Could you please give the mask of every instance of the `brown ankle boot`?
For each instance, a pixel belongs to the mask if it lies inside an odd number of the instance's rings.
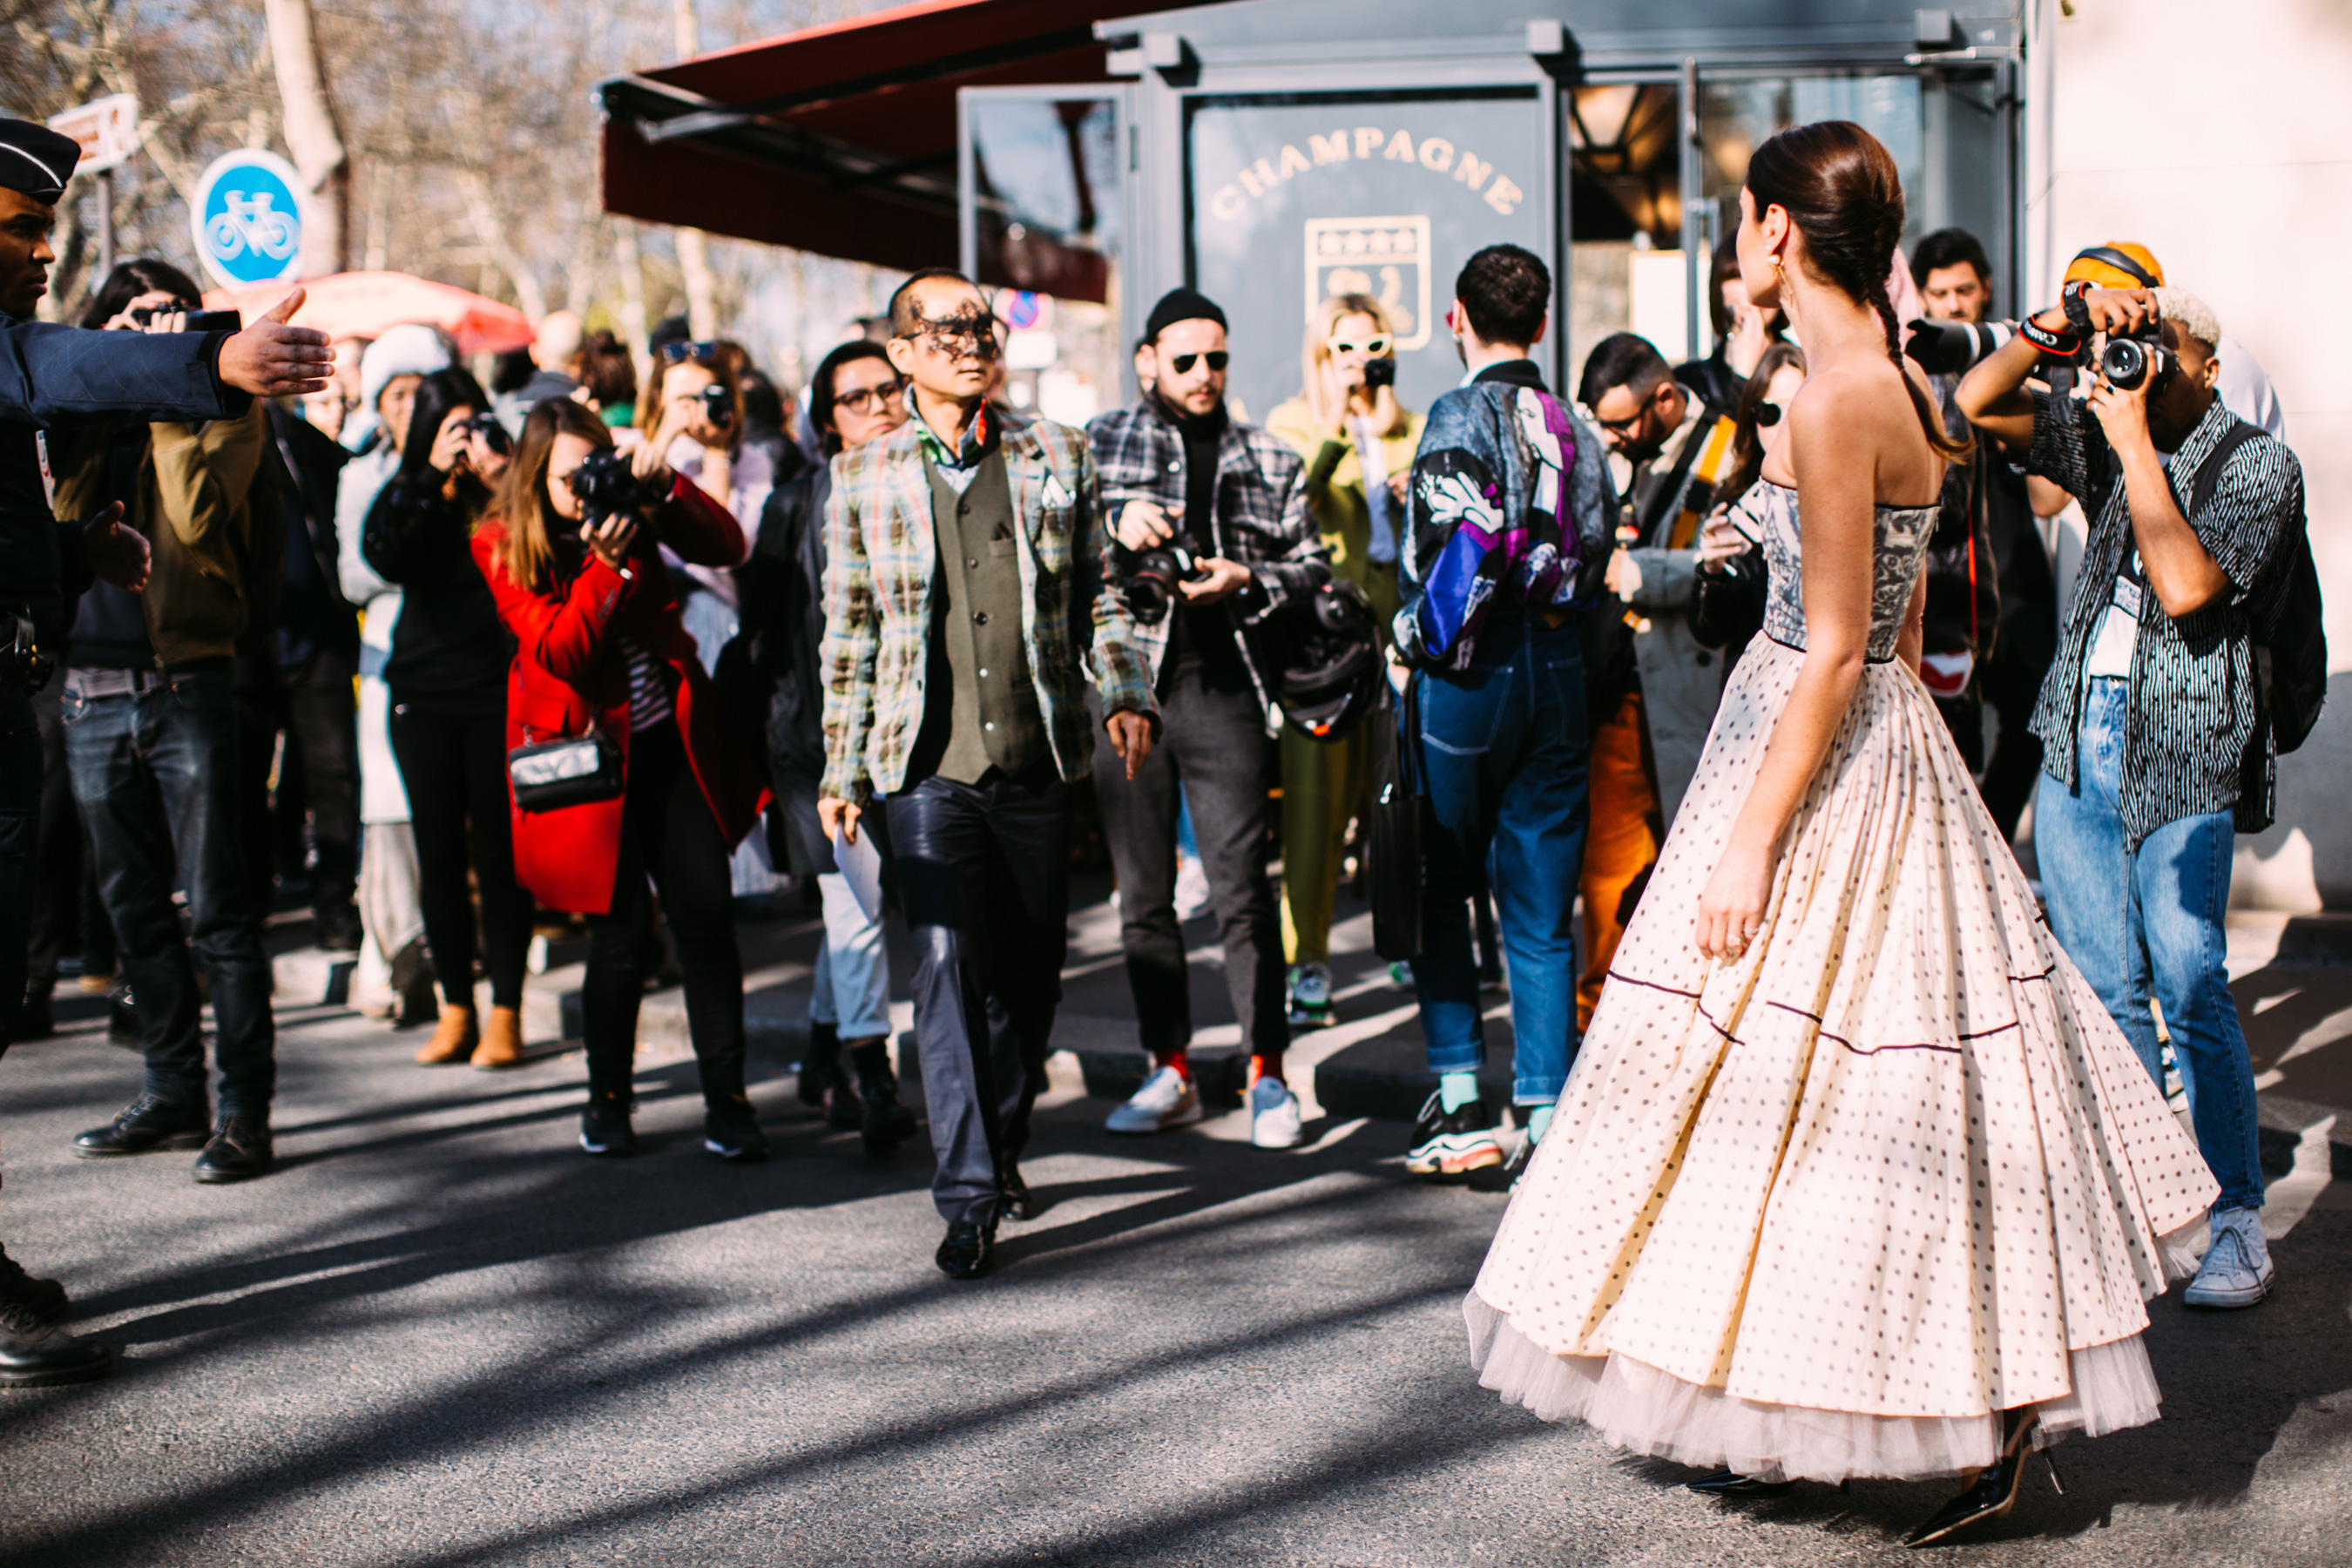
[[[465,1061],[476,1052],[480,1037],[476,1014],[470,1006],[455,1005],[445,1003],[441,1007],[437,1027],[431,1040],[419,1050],[415,1059],[422,1065],[447,1065]]]
[[[491,1010],[479,1044],[473,1054],[472,1062],[478,1069],[496,1069],[520,1065],[522,1060],[522,1035],[520,1016],[518,1008],[495,1005]]]

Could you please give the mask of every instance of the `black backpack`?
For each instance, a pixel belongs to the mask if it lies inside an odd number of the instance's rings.
[[[2326,700],[2328,673],[2322,594],[2305,519],[2297,518],[2284,594],[2270,625],[2255,628],[2259,701],[2271,727],[2276,750],[2281,755],[2297,750],[2314,728]],[[2242,420],[2234,422],[2198,468],[2191,481],[2188,516],[2192,517],[2209,504],[2229,459],[2241,445],[2263,432]]]

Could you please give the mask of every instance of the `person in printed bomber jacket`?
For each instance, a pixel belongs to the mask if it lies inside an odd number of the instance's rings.
[[[1473,256],[1458,278],[1450,323],[1471,378],[1432,407],[1415,464],[1405,573],[1413,592],[1395,623],[1401,658],[1416,668],[1407,710],[1417,708],[1420,726],[1402,742],[1418,746],[1427,798],[1422,950],[1412,965],[1430,1068],[1441,1077],[1414,1131],[1406,1168],[1415,1175],[1449,1177],[1504,1163],[1501,1142],[1477,1088],[1486,1048],[1467,903],[1491,864],[1498,923],[1509,958],[1516,1056],[1514,1101],[1531,1115],[1516,1165],[1540,1134],[1565,1081],[1575,1045],[1572,908],[1588,820],[1588,740],[1580,613],[1597,603],[1612,542],[1611,491],[1597,437],[1546,390],[1529,351],[1545,334],[1552,280],[1541,259],[1514,246],[1494,246]]]

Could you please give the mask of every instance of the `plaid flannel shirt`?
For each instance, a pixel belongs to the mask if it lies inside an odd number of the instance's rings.
[[[1288,443],[1257,426],[1229,421],[1220,437],[1215,509],[1209,533],[1214,555],[1249,567],[1255,585],[1226,602],[1235,617],[1239,644],[1262,704],[1269,700],[1268,687],[1246,633],[1281,607],[1309,595],[1329,580],[1328,552],[1307,515],[1304,461]],[[1176,514],[1185,510],[1186,483],[1182,437],[1173,422],[1148,400],[1100,415],[1087,426],[1108,532],[1129,500],[1150,500]],[[1155,679],[1165,658],[1171,619],[1163,617],[1157,625],[1132,626],[1135,651]],[[1109,581],[1118,582],[1115,561]]]
[[[908,759],[923,721],[938,551],[919,418],[889,435],[835,457],[825,512],[824,634],[819,658],[828,679],[824,720],[827,760],[820,794],[843,800],[895,793],[906,785]],[[1124,603],[1102,588],[1110,544],[1085,435],[1069,427],[991,410],[1001,427],[1001,446],[1019,530],[1024,650],[1059,773],[1073,783],[1091,770],[1093,743],[1085,697],[1089,665],[1106,712],[1133,710],[1156,715],[1150,666],[1139,656]]]

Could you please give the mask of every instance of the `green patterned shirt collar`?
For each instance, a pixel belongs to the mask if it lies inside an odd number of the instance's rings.
[[[960,470],[975,467],[993,450],[997,443],[996,421],[984,403],[970,426],[964,431],[960,450],[951,453],[945,442],[919,413],[914,420],[922,447],[935,466]]]

